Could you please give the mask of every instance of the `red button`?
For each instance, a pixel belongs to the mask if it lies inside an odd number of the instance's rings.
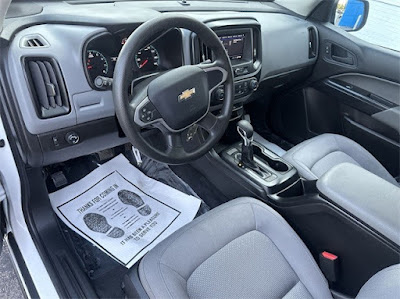
[[[339,257],[331,253],[324,251],[323,253],[322,251],[322,256],[327,259],[332,260],[332,261],[337,259]]]

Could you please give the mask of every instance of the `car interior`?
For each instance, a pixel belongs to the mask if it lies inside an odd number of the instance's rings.
[[[335,25],[333,20],[339,1],[212,1],[181,0],[175,1],[120,1],[114,0],[28,1],[11,1],[0,35],[0,110],[21,179],[22,208],[29,231],[58,293],[62,298],[266,298],[394,298],[400,295],[400,53],[365,41]],[[49,194],[77,182],[101,165],[121,154],[147,176],[202,200],[195,219],[161,242],[129,270],[72,230],[56,216],[49,199]],[[30,297],[38,295],[21,255],[15,254]],[[356,0],[364,5],[366,18],[373,13],[367,1]],[[18,246],[10,232],[9,241],[17,254]]]

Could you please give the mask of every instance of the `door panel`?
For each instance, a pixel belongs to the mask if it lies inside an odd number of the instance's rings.
[[[372,100],[383,101],[383,104],[390,106],[400,106],[400,84],[379,78],[374,76],[354,73],[347,73],[344,74],[333,76],[330,79],[339,81],[346,86],[344,87],[351,89],[355,87],[366,92],[365,96],[369,97]]]
[[[395,177],[399,175],[400,129],[400,53],[367,43],[361,40],[329,23],[321,23],[317,25],[320,43],[320,51],[308,89],[314,89],[318,92],[304,92],[304,98],[306,109],[306,116],[311,135],[331,132],[342,134],[352,139],[360,144],[373,154],[388,170]],[[339,107],[338,109],[316,109],[321,98],[325,98],[325,102],[330,102]],[[336,118],[336,122],[331,121]]]
[[[368,43],[329,23],[317,23],[316,26],[318,30],[320,43],[318,59],[316,63],[312,77],[312,81],[318,81],[336,75],[355,72],[360,74],[371,75],[377,78],[384,79],[394,82],[399,83],[400,70],[399,65],[400,53]],[[355,61],[354,65],[350,65],[334,61],[331,57],[331,48],[328,48],[332,43],[344,49],[355,56]]]

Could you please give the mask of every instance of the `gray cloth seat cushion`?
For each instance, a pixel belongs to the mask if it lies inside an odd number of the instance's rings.
[[[389,182],[398,186],[397,182],[375,157],[360,145],[348,138],[340,135],[332,134],[323,134],[305,141],[299,144],[287,151],[283,158],[296,167],[300,175],[306,179],[311,180],[315,180],[319,178],[329,170],[339,164],[347,162],[357,165],[373,173]]]
[[[259,201],[251,198],[240,198],[222,205],[199,217],[173,234],[150,251],[141,261],[139,267],[139,279],[150,298],[309,298],[332,298],[326,281],[312,256],[302,241],[282,217],[271,208]]]
[[[369,279],[364,285],[359,292],[356,299],[369,299],[376,298],[385,299],[400,298],[400,264],[397,264],[386,268],[380,271]]]

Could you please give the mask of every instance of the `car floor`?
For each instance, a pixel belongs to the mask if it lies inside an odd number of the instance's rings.
[[[81,179],[103,163],[117,155],[123,153],[130,163],[139,169],[148,176],[174,188],[184,193],[198,197],[202,199],[202,203],[197,216],[201,215],[223,203],[230,200],[218,190],[208,179],[189,164],[170,166],[160,163],[141,155],[142,163],[138,167],[136,159],[130,147],[122,147],[110,150],[108,153],[103,153],[102,157],[98,155],[92,155],[80,158],[47,168],[48,174],[54,173],[61,170],[66,177],[69,185]],[[125,296],[122,286],[123,279],[128,269],[111,258],[91,243],[67,227],[61,220],[57,218],[60,231],[63,235],[70,249],[77,258],[78,262],[88,277],[95,291],[100,298],[122,298]],[[236,126],[232,126],[225,138],[228,143],[237,138]],[[47,188],[49,193],[53,192],[63,187],[55,188],[49,174],[47,181]],[[275,141],[278,139],[270,139],[272,135],[267,132],[263,136],[271,141]]]
[[[57,218],[59,227],[70,249],[78,259],[79,263],[91,282],[93,287],[100,298],[123,298],[125,295],[122,288],[122,284],[123,278],[128,269],[111,258],[91,243],[67,227],[61,220]],[[168,166],[142,156],[143,161],[139,169],[148,176],[185,193],[194,196],[207,199],[207,202],[202,202],[197,216],[201,215],[217,205],[221,204],[222,195],[218,194],[212,187],[208,188],[207,185],[211,185],[205,178],[193,172],[189,166],[181,166],[174,172]],[[64,171],[69,182],[72,183],[82,178],[98,166],[96,160],[89,156],[74,163],[70,163],[68,166],[64,165]],[[123,153],[129,161],[134,165],[136,165],[135,157],[130,150]],[[178,176],[175,172],[183,176],[190,181],[189,183],[194,186],[195,191],[183,180]],[[48,186],[49,192],[55,191],[54,186]]]

